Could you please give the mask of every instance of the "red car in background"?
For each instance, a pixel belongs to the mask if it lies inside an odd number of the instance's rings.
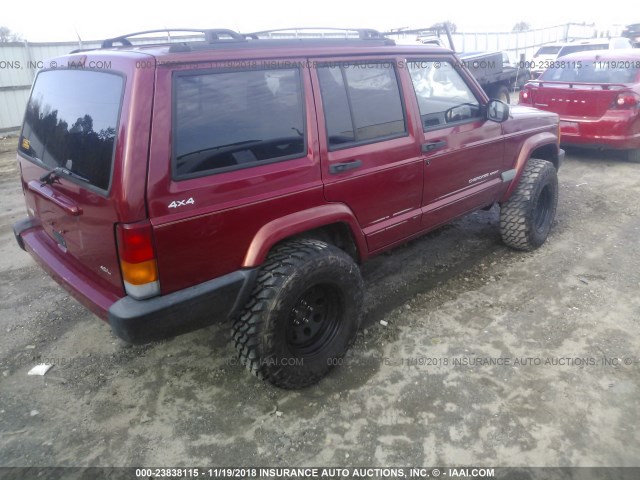
[[[634,162],[640,162],[640,49],[635,50],[608,50],[581,52],[565,56],[559,59],[536,80],[527,83],[520,93],[520,104],[532,106],[539,109],[556,113],[560,116],[561,144],[568,146],[589,146],[606,149],[623,150],[627,159]]]

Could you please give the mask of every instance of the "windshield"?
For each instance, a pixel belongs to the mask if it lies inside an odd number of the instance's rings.
[[[590,44],[574,45],[562,47],[561,51],[559,52],[558,57],[562,57],[569,54],[578,52],[587,51],[607,49],[609,44],[605,43],[603,44]]]
[[[639,70],[637,61],[613,60],[598,59],[600,60],[574,61],[558,62],[557,68],[550,68],[543,73],[538,80],[545,81],[570,82],[603,84],[610,83],[633,83],[638,75]]]
[[[543,46],[537,51],[536,56],[541,55],[552,55],[556,54],[560,51],[561,47],[559,46]]]
[[[106,191],[109,187],[113,154],[124,80],[118,75],[102,72],[83,70],[52,70],[39,73],[37,77],[26,111],[19,150],[46,168],[62,167],[76,174],[75,179],[83,179],[95,187]]]

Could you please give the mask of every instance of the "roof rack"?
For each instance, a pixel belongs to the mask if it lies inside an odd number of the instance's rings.
[[[274,45],[276,41],[287,42],[295,41],[348,42],[363,40],[367,41],[366,45],[371,45],[375,40],[383,45],[395,45],[395,41],[374,29],[349,29],[325,27],[305,27],[301,28],[290,28],[267,30],[249,33],[241,33],[228,29],[168,28],[135,32],[103,40],[99,48],[104,49],[119,47],[133,47],[132,37],[143,35],[165,33],[166,41],[154,37],[153,45],[170,45],[170,52],[183,52],[211,48],[215,45],[229,45],[247,42],[255,42],[255,46],[260,45],[265,47]],[[204,40],[192,37],[171,37],[171,33],[193,33],[204,35]],[[86,50],[75,50],[70,53],[75,53]]]
[[[364,28],[360,29],[353,29],[326,27],[296,27],[292,28],[273,29],[255,32],[245,34],[245,37],[256,40],[265,38],[272,39],[342,39],[379,40],[392,41],[377,30]]]
[[[205,40],[206,42],[211,43],[215,41],[222,40],[226,36],[228,40],[237,41],[246,41],[246,37],[239,33],[229,29],[204,29],[182,28],[177,28],[175,29],[164,29],[150,30],[131,33],[107,39],[102,42],[101,48],[111,48],[115,46],[114,44],[119,44],[122,46],[133,46],[129,38],[136,36],[148,34],[162,33],[166,33],[168,42],[170,42],[171,38],[170,36],[172,32],[188,32],[204,34]]]

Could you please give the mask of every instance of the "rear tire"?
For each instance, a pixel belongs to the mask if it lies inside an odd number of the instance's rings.
[[[250,300],[233,324],[233,339],[241,362],[253,374],[281,388],[293,389],[306,387],[317,382],[327,374],[354,341],[360,323],[363,292],[363,284],[359,269],[351,257],[337,247],[313,239],[301,239],[284,243],[274,248],[261,268]]]
[[[627,161],[634,163],[640,163],[640,149],[634,149],[630,150],[625,151],[625,157]]]
[[[517,83],[517,88],[520,89],[529,81],[533,78],[532,77],[531,72],[527,69],[521,69],[521,71],[518,76]]]
[[[489,98],[500,100],[507,104],[510,104],[510,93],[507,87],[503,85],[500,85],[493,88]]]
[[[555,168],[549,161],[538,159],[529,159],[518,185],[508,200],[501,205],[500,218],[500,226],[502,238],[505,244],[515,249],[526,251],[531,251],[541,246],[546,240],[556,213],[558,194],[558,188],[557,173]]]

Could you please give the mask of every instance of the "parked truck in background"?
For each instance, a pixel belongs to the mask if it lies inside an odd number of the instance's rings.
[[[521,87],[532,77],[528,68],[521,68],[512,64],[507,51],[483,51],[481,52],[456,52],[462,63],[469,70],[490,98],[495,98],[510,104],[510,93]],[[430,28],[384,32],[389,36],[412,34],[416,35],[415,41],[424,45],[438,45],[456,51],[451,34],[446,26],[442,28]]]
[[[506,103],[510,103],[510,93],[524,85],[531,77],[528,69],[512,65],[507,53],[502,51],[495,52],[482,52],[460,53],[458,55],[465,65],[485,91],[489,97],[501,100]]]

